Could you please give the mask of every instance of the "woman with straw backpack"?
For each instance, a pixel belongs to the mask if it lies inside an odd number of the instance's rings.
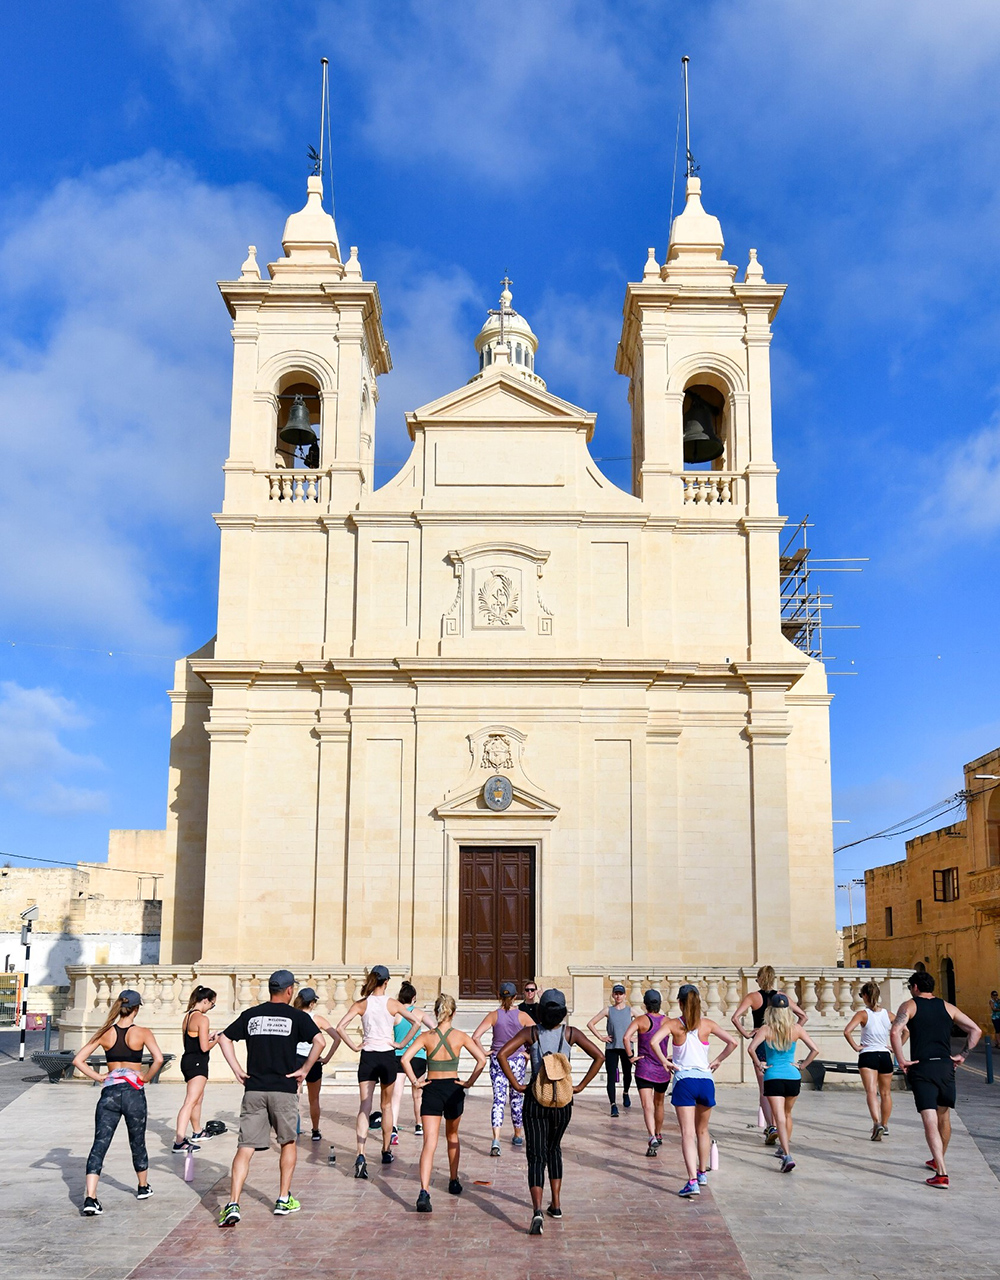
[[[546,1211],[552,1219],[562,1219],[561,1188],[563,1173],[561,1142],[571,1118],[574,1095],[581,1092],[597,1074],[603,1064],[603,1056],[598,1046],[577,1028],[566,1026],[567,1009],[564,993],[556,989],[545,990],[538,1003],[537,1026],[522,1029],[499,1049],[497,1060],[512,1089],[525,1094],[524,1113],[528,1180],[533,1212],[528,1234],[542,1235],[544,1223],[542,1205],[546,1168],[549,1176],[551,1199]],[[578,1085],[573,1086],[569,1057],[574,1044],[593,1059],[587,1073]],[[530,1055],[530,1076],[528,1082],[518,1081],[510,1065],[510,1058],[527,1045]]]

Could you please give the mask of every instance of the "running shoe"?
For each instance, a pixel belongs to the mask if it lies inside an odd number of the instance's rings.
[[[882,1137],[889,1137],[889,1129],[887,1125],[881,1125],[882,1133]]]
[[[871,1135],[871,1141],[876,1142],[881,1141],[882,1135],[882,1126],[879,1124],[874,1124]]]
[[[423,1127],[421,1123],[415,1124],[414,1132],[416,1136],[423,1136]]]
[[[154,1194],[151,1186],[148,1184],[138,1186],[136,1196],[137,1200],[144,1200],[150,1198]]]
[[[535,1236],[543,1234],[544,1222],[544,1218],[540,1209],[534,1212],[528,1230],[528,1234]]]
[[[381,1156],[381,1163],[384,1165],[392,1164],[395,1158],[391,1150],[387,1149],[382,1151]]]
[[[689,1198],[695,1196],[700,1195],[700,1188],[697,1179],[687,1181],[684,1186],[679,1190],[678,1195],[683,1198]]]
[[[454,1178],[449,1180],[448,1193],[454,1195],[461,1195],[463,1191],[463,1186],[458,1178]]]
[[[370,1113],[369,1122],[369,1127],[372,1129],[381,1129],[382,1125],[382,1113],[379,1111],[374,1111]]]
[[[645,1154],[647,1157],[654,1158],[658,1156],[657,1145],[654,1139],[650,1139]]]
[[[184,1139],[180,1142],[174,1142],[172,1148],[172,1154],[183,1154],[192,1153],[200,1149],[199,1145],[189,1139]]]
[[[321,1141],[322,1135],[320,1130],[313,1128],[311,1134],[311,1141],[316,1142]]]
[[[787,1154],[782,1157],[780,1172],[785,1173],[790,1173],[795,1167],[795,1161]]]
[[[765,1145],[772,1146],[778,1141],[778,1133],[776,1127],[772,1126],[768,1126],[764,1131],[764,1139]]]
[[[512,1138],[511,1143],[512,1147],[515,1147],[519,1148],[524,1146],[524,1140],[522,1136],[516,1135]]]
[[[610,1110],[610,1114],[612,1118],[619,1118],[619,1110],[617,1105],[612,1104]]]
[[[240,1205],[235,1202],[230,1202],[223,1207],[218,1216],[217,1223],[218,1227],[229,1227],[237,1224],[241,1219]]]
[[[368,1173],[366,1160],[364,1155],[358,1155],[355,1162],[354,1169],[354,1175],[355,1179],[362,1179],[367,1180],[369,1176]]]
[[[563,1216],[561,1208],[550,1204],[546,1210],[547,1215],[552,1218],[557,1220],[561,1220]]]
[[[632,1103],[629,1095],[627,1092],[623,1094],[622,1106],[626,1109],[631,1108]]]
[[[432,1208],[431,1199],[428,1191],[422,1189],[419,1193],[416,1203],[416,1211],[419,1213],[432,1213]]]
[[[708,1170],[699,1170],[697,1173],[697,1181],[700,1187],[707,1185],[708,1179]]]
[[[393,1126],[391,1135],[390,1144],[392,1146],[398,1145],[399,1139],[398,1130],[396,1126]]]
[[[948,1175],[935,1174],[933,1177],[925,1179],[926,1184],[929,1186],[942,1189],[948,1189],[950,1184]]]
[[[925,1161],[925,1167],[932,1170],[936,1173],[937,1169],[936,1161],[933,1159]]]
[[[657,1147],[661,1146],[663,1142],[663,1137],[662,1133],[657,1133],[655,1136],[655,1140]]]
[[[97,1216],[103,1214],[103,1207],[100,1201],[93,1197],[85,1197],[82,1211],[84,1216]]]
[[[501,1148],[499,1140],[494,1139],[491,1144],[489,1155],[492,1157],[499,1157],[501,1154]]]
[[[190,1134],[190,1141],[195,1142],[203,1142],[217,1135],[210,1133],[203,1129],[203,1130]]]
[[[290,1194],[285,1197],[276,1200],[273,1212],[274,1216],[285,1216],[297,1212],[301,1209],[301,1203]]]

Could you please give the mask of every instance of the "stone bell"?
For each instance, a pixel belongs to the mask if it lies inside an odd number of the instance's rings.
[[[310,447],[318,445],[318,437],[310,421],[309,413],[303,394],[296,394],[289,412],[287,423],[279,433],[280,440],[295,447],[305,446]]]
[[[688,390],[687,397],[689,404],[684,413],[683,424],[683,455],[685,463],[698,463],[711,461],[721,456],[724,451],[724,445],[715,432],[715,411],[709,403],[696,392]]]

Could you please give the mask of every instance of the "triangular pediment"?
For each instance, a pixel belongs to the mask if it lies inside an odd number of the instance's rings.
[[[503,369],[494,369],[474,381],[407,414],[407,423],[412,437],[417,427],[441,423],[504,423],[588,426],[592,429],[596,416]]]
[[[559,809],[541,797],[516,784],[512,784],[512,797],[510,805],[504,810],[495,810],[488,807],[483,798],[481,786],[469,788],[438,805],[433,812],[437,818],[484,818],[504,820],[527,818],[538,820],[550,820],[557,816]]]

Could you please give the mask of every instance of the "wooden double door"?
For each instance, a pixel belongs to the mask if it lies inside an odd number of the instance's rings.
[[[509,980],[519,985],[534,975],[535,953],[535,848],[531,846],[496,846],[462,845],[460,850],[459,958],[460,997],[495,997],[502,981]]]

